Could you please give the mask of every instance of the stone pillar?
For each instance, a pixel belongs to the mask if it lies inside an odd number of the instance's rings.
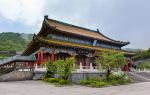
[[[75,67],[75,64],[73,64],[73,69],[77,69]]]
[[[83,69],[82,64],[82,62],[80,62],[80,69],[82,70]]]
[[[38,66],[39,65],[35,64],[35,68],[38,68]]]
[[[93,63],[90,63],[90,69],[95,69],[93,67]]]

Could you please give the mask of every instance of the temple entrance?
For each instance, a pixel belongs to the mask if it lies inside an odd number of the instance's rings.
[[[67,53],[66,53],[58,52],[60,53],[56,53],[55,56],[55,61],[58,60],[67,60],[65,59],[71,57],[71,55]]]
[[[76,55],[75,60],[76,58],[76,68],[79,69],[80,67],[80,70],[82,65],[82,69],[90,69],[91,58],[88,57],[84,55]]]
[[[38,66],[40,66],[46,62],[50,61],[63,60],[67,60],[65,59],[71,56],[71,55],[67,53],[60,52],[55,54],[52,54],[48,52],[44,52],[46,53],[38,53],[35,55],[37,59],[38,59],[36,63],[37,63]]]

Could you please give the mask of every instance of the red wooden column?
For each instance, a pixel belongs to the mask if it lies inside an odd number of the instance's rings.
[[[39,67],[40,61],[40,53],[38,51],[37,56],[37,64]]]
[[[55,54],[55,62],[57,59],[57,54]]]
[[[58,52],[57,59],[57,60],[61,59],[59,58],[59,54]]]
[[[54,51],[55,53],[54,47],[52,50],[51,61],[54,62],[55,60],[55,56]]]
[[[86,66],[86,69],[90,69],[90,66],[91,62],[90,57],[86,57],[85,60],[86,64],[85,62]]]
[[[48,55],[48,60],[51,60],[51,54]]]
[[[126,64],[125,65],[123,69],[125,71],[129,71],[128,63],[128,59],[125,59]]]
[[[41,61],[40,59],[40,63],[41,65],[44,61],[44,51],[42,49],[40,52],[40,57]]]

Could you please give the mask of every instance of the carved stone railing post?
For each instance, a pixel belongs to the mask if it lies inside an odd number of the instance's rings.
[[[95,69],[93,67],[93,63],[90,63],[90,69]]]
[[[82,62],[80,62],[80,69],[82,70],[83,69]]]
[[[73,69],[77,69],[75,67],[75,64],[73,64]]]
[[[35,64],[35,68],[38,68],[37,63]]]

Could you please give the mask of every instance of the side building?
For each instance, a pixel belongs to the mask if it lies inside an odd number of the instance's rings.
[[[90,70],[97,69],[97,67],[95,63],[94,64],[95,56],[95,52],[106,50],[114,50],[118,51],[123,52],[125,53],[126,59],[126,65],[123,69],[126,71],[129,71],[129,65],[130,67],[132,62],[131,59],[132,53],[125,51],[124,51],[120,48],[129,44],[129,42],[127,42],[117,41],[107,37],[101,33],[100,32],[98,29],[96,31],[77,26],[62,22],[47,18],[49,17],[45,15],[44,20],[40,31],[36,36],[35,34],[32,40],[26,49],[23,53],[22,56],[28,56],[33,55],[37,58],[36,62],[34,62],[36,68],[41,68],[45,62],[50,61],[48,60],[55,61],[59,59],[65,60],[66,58],[71,56],[75,56],[76,61],[75,68],[78,70]]]

